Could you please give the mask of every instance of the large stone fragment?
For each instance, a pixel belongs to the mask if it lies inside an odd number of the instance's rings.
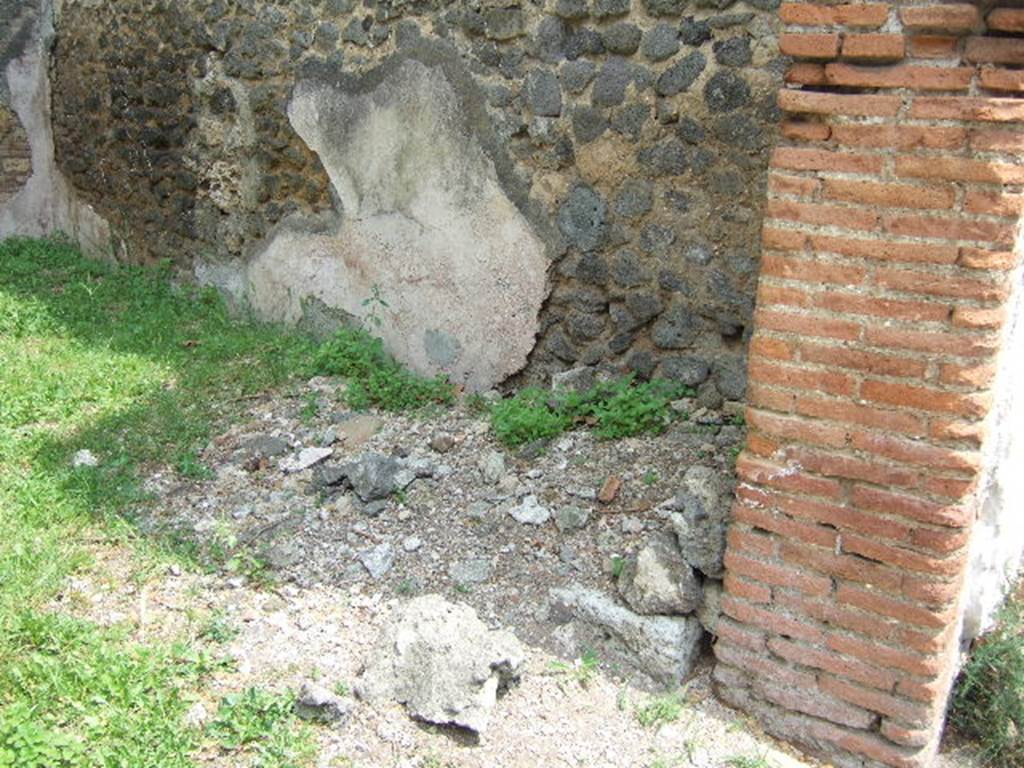
[[[517,640],[509,632],[489,630],[469,606],[449,603],[438,595],[427,595],[410,601],[398,611],[355,689],[356,695],[368,700],[387,698],[403,703],[413,717],[435,723],[457,725],[479,733],[486,730],[497,694],[517,678],[524,662],[523,652]]]
[[[556,619],[572,619],[596,626],[613,637],[624,646],[638,667],[652,678],[666,685],[676,685],[689,674],[698,655],[703,632],[698,621],[691,617],[645,616],[639,615],[615,603],[610,597],[594,590],[575,586],[551,590],[553,612]]]
[[[619,579],[620,592],[633,609],[639,613],[648,615],[669,614],[686,614],[692,612],[700,605],[702,597],[701,584],[693,569],[683,560],[673,536],[659,535],[647,542],[634,559],[629,561]]]
[[[422,50],[406,50],[364,75],[314,68],[296,84],[287,113],[293,128],[319,157],[340,203],[338,212],[313,219],[293,216],[273,232],[264,249],[239,268],[242,297],[265,319],[300,324],[304,300],[314,299],[331,309],[363,318],[372,310],[381,323],[373,330],[399,360],[424,374],[447,373],[452,380],[475,390],[487,389],[524,366],[539,329],[538,312],[547,292],[548,257],[545,242],[555,242],[554,230],[534,210],[486,116],[484,97],[455,54],[424,41]],[[554,76],[542,81],[543,113],[555,112]],[[494,344],[493,328],[501,328],[501,344]],[[363,302],[379,295],[388,306]]]
[[[690,565],[709,577],[720,578],[723,574],[723,562],[726,534],[732,494],[720,471],[704,466],[691,466],[683,477],[683,487],[665,508],[669,520],[675,532],[683,559]]]
[[[399,489],[398,479],[402,466],[397,459],[369,451],[357,461],[345,467],[344,471],[356,494],[365,502],[384,499]]]

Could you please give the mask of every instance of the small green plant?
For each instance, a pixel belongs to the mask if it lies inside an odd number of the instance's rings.
[[[364,308],[368,307],[369,311],[364,319],[365,323],[379,329],[383,321],[379,314],[381,310],[388,309],[390,305],[383,297],[381,286],[376,283],[371,286],[371,295],[362,300],[361,304]]]
[[[685,701],[678,691],[653,698],[635,711],[635,717],[642,726],[648,728],[657,728],[668,723],[675,722],[682,713],[685,707]]]
[[[570,664],[562,661],[553,661],[550,666],[553,671],[558,672],[574,680],[582,687],[587,687],[597,674],[600,668],[600,659],[592,649],[585,649],[581,656]]]
[[[464,594],[468,594],[472,592],[472,586],[466,583],[460,582],[455,585],[455,589],[457,593]]]
[[[954,690],[950,721],[960,733],[979,742],[985,765],[1019,768],[1024,765],[1024,605],[1019,598],[1013,598],[1000,611],[994,629],[978,641],[969,659],[962,669]]]
[[[620,578],[625,569],[627,563],[626,559],[618,555],[613,555],[611,558],[611,572],[614,579]]]
[[[726,765],[730,768],[773,768],[768,761],[763,755],[754,756],[739,755],[730,757],[726,761]]]
[[[202,639],[218,644],[228,643],[239,635],[239,629],[226,615],[222,610],[215,610],[206,620],[199,629],[198,636]]]
[[[320,410],[319,397],[316,392],[310,392],[305,394],[303,400],[303,404],[300,410],[300,418],[304,423],[309,424],[313,422],[319,414]]]
[[[416,584],[414,580],[410,578],[406,578],[396,585],[395,590],[396,594],[403,596],[410,596],[416,593]]]
[[[255,765],[261,768],[288,768],[297,765],[310,756],[313,747],[308,730],[293,715],[294,696],[290,693],[279,694],[252,687],[240,693],[227,696],[220,703],[216,717],[207,728],[208,733],[222,749],[228,752],[248,752],[255,755]]]
[[[178,473],[186,478],[196,480],[211,480],[214,476],[213,471],[201,460],[193,448],[180,452],[175,462],[175,468]]]
[[[358,411],[374,406],[389,411],[402,411],[440,404],[450,404],[454,399],[454,388],[445,377],[423,378],[409,371],[401,365],[384,349],[383,342],[363,329],[344,328],[323,343],[313,356],[313,367],[319,374],[344,376],[347,380],[346,402]]]
[[[654,485],[659,481],[659,476],[657,472],[652,470],[648,470],[644,475],[642,479],[644,485],[649,487]]]
[[[346,697],[350,695],[351,691],[350,687],[346,683],[342,681],[337,681],[333,687],[333,692],[338,696],[342,697]]]
[[[553,392],[535,387],[525,388],[513,397],[494,404],[491,408],[491,424],[496,437],[506,445],[514,446],[554,437],[579,424],[591,425],[598,436],[607,439],[616,439],[646,433],[661,433],[673,417],[669,403],[691,391],[682,386],[662,380],[636,383],[631,375],[617,381],[601,383],[584,392],[566,391]]]

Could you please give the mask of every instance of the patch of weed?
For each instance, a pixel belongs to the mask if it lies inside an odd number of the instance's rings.
[[[322,344],[313,356],[315,371],[323,375],[340,375],[347,379],[346,402],[355,409],[364,409],[374,406],[387,411],[402,411],[440,404],[450,404],[454,399],[454,388],[445,377],[424,378],[411,372],[396,361],[384,348],[382,341],[361,328],[343,328]]]
[[[678,691],[650,699],[647,703],[637,708],[635,712],[636,719],[644,728],[657,728],[668,723],[675,722],[685,709],[686,704],[682,696]]]
[[[313,744],[309,730],[293,713],[294,695],[290,693],[274,693],[253,687],[242,692],[225,697],[220,703],[216,716],[206,728],[220,748],[228,752],[245,752],[254,754],[256,768],[288,768],[304,764],[312,754]]]
[[[1024,765],[1024,604],[1019,597],[1010,600],[1000,611],[995,628],[979,640],[956,682],[949,720],[960,733],[978,742],[985,764],[1019,768]]]
[[[613,555],[611,558],[611,572],[614,579],[618,579],[624,571],[627,563],[626,559],[618,555]]]
[[[726,765],[730,768],[773,768],[768,761],[763,755],[759,756],[736,755],[731,757],[726,760]]]
[[[615,439],[647,433],[659,434],[667,427],[674,415],[670,407],[672,401],[692,392],[687,387],[662,380],[636,383],[631,375],[617,381],[601,383],[584,392],[566,391],[550,391],[534,387],[525,388],[512,397],[491,405],[491,426],[497,438],[506,445],[516,446],[538,440],[549,439],[579,424],[591,425],[598,436],[605,439]]]
[[[585,649],[582,655],[572,663],[557,661],[551,662],[551,669],[574,680],[583,687],[587,687],[593,680],[600,668],[600,659],[592,649]]]
[[[229,619],[223,610],[215,610],[210,615],[200,627],[198,634],[199,638],[218,644],[225,644],[235,639],[239,633],[239,628]]]

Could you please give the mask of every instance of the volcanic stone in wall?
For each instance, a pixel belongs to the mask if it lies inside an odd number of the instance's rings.
[[[527,217],[528,208],[508,175],[508,164],[482,110],[483,96],[473,81],[461,71],[457,55],[439,44],[417,54],[396,56],[364,75],[347,75],[328,68],[297,83],[288,111],[293,127],[324,164],[340,204],[337,216],[331,221],[288,220],[246,268],[247,299],[262,317],[298,323],[309,298],[345,314],[365,317],[367,297],[380,297],[375,310],[379,333],[396,356],[423,373],[445,372],[456,382],[477,390],[492,386],[523,367],[538,332],[538,314],[547,292],[547,248]]]
[[[27,134],[13,111],[0,104],[0,203],[4,202],[20,190],[31,175],[32,170],[31,153]]]

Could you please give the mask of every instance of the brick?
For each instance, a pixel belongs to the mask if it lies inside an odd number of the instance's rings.
[[[753,629],[733,621],[725,616],[721,616],[715,629],[720,642],[725,641],[755,651],[762,651],[765,647],[765,633],[761,630]],[[718,647],[716,643],[716,654]]]
[[[875,283],[880,287],[903,292],[937,296],[944,296],[982,301],[1004,301],[1010,292],[1005,281],[991,282],[937,273],[918,272],[913,270],[887,269],[880,268],[875,273]],[[963,249],[958,257],[963,260]]]
[[[807,314],[799,314],[767,309],[757,309],[754,318],[756,327],[766,330],[792,333],[815,337],[840,339],[849,341],[859,339],[863,328],[859,323]],[[845,383],[840,384],[838,378],[832,384],[842,390],[834,393],[852,393]]]
[[[968,422],[955,419],[931,418],[929,424],[929,436],[937,440],[967,443],[974,447],[980,447],[984,442],[987,432],[984,424],[977,422]]]
[[[899,723],[889,718],[884,718],[878,732],[887,739],[901,745],[913,747],[927,747],[934,738],[934,726],[922,728],[916,728]]]
[[[785,516],[774,514],[757,508],[742,504],[734,504],[733,509],[734,520],[778,534],[785,539],[805,542],[834,549],[836,545],[836,534],[834,529],[818,525],[795,521]]]
[[[782,89],[778,95],[778,104],[781,109],[788,112],[851,116],[855,117],[874,116],[891,117],[896,115],[903,103],[902,97],[896,96],[830,93],[790,89]]]
[[[786,616],[776,609],[764,609],[737,599],[731,595],[724,594],[721,603],[723,612],[727,615],[739,622],[768,630],[773,633],[811,642],[823,642],[826,636],[815,624]]]
[[[749,377],[763,384],[771,384],[792,389],[804,389],[814,392],[824,392],[835,395],[852,396],[858,386],[854,376],[846,373],[809,370],[801,366],[772,362],[760,359],[750,360],[748,371]]]
[[[865,208],[854,208],[831,205],[783,200],[769,200],[766,206],[766,216],[776,219],[789,220],[816,226],[841,226],[846,229],[852,229],[870,231],[878,228],[878,214],[873,210]]]
[[[792,406],[796,413],[887,430],[914,437],[926,434],[923,419],[918,415],[835,399],[828,399],[814,396],[800,395],[794,399]]]
[[[927,524],[960,527],[968,525],[972,518],[972,512],[960,505],[945,504],[903,493],[856,484],[850,488],[850,502],[860,509],[891,515],[895,515]]]
[[[894,235],[935,239],[982,242],[1013,247],[1016,231],[1016,225],[993,221],[968,219],[958,216],[892,214],[883,216],[882,229]]]
[[[913,546],[939,554],[947,554],[961,550],[969,543],[970,532],[966,529],[958,529],[942,528],[938,529],[920,528],[912,532],[911,541]]]
[[[866,239],[815,234],[808,237],[813,248],[817,252],[832,253],[845,256],[891,262],[945,264],[955,264],[960,252],[956,246],[930,245],[892,241],[887,239]]]
[[[810,472],[828,477],[833,477],[850,480],[860,480],[879,485],[913,488],[918,485],[918,471],[867,458],[862,458],[793,445],[786,448],[785,455]]]
[[[908,116],[917,119],[938,119],[995,122],[1015,122],[1024,120],[1024,103],[1016,99],[989,97],[942,96],[915,97]],[[1024,42],[1020,46],[1024,50]]]
[[[783,340],[774,338],[766,337],[762,335],[755,335],[750,344],[750,356],[760,356],[778,360],[792,360],[795,355],[795,348],[790,342]]]
[[[769,638],[768,647],[772,652],[788,661],[822,670],[883,690],[892,690],[897,680],[897,674],[889,670],[884,670],[857,660],[846,658],[829,651],[825,651],[782,638]]]
[[[913,725],[923,726],[931,722],[933,713],[930,707],[919,702],[913,702],[874,690],[870,690],[841,680],[830,675],[822,675],[819,679],[819,688],[842,700],[871,711],[898,718]]]
[[[727,542],[730,549],[751,553],[765,557],[775,557],[777,548],[775,538],[766,534],[742,529],[736,526],[731,526],[727,535]]]
[[[792,411],[797,398],[797,394],[779,391],[751,380],[748,384],[747,399],[748,405],[772,409],[777,412],[787,413]]]
[[[951,413],[972,418],[983,418],[991,408],[991,394],[960,394],[932,388],[872,379],[867,379],[861,386],[861,397],[868,401],[901,407],[941,413]]]
[[[939,322],[948,319],[950,312],[949,308],[939,303],[891,299],[881,299],[863,295],[834,292],[824,292],[814,297],[813,305],[836,312],[851,314],[860,314],[896,320]],[[904,376],[912,375],[916,367],[904,359],[894,363],[886,375]]]
[[[946,363],[939,366],[939,382],[945,384],[956,386],[966,386],[974,388],[988,388],[994,380],[996,373],[996,365],[989,363],[974,365],[965,365]]]
[[[733,648],[726,643],[723,648],[717,652],[718,657],[725,662],[746,670],[756,677],[769,679],[786,686],[801,689],[815,685],[816,677],[814,673],[781,662],[767,655],[755,655],[741,649]]]
[[[942,497],[957,501],[962,499],[974,491],[978,480],[977,476],[969,478],[959,477],[947,477],[935,475],[922,475],[919,490],[928,495],[935,497]]]
[[[837,447],[846,446],[848,438],[848,431],[844,426],[824,424],[819,421],[797,417],[783,416],[754,408],[748,408],[746,413],[748,426],[779,438],[818,445]]]
[[[964,196],[963,209],[969,213],[995,215],[1013,219],[1015,221],[1024,211],[1024,194],[1007,192],[1003,190],[996,191],[985,189],[969,188]]]
[[[1024,133],[1016,131],[993,129],[975,129],[970,132],[970,146],[975,150],[1002,152],[1017,154],[1024,152]]]
[[[908,574],[904,579],[902,590],[902,594],[909,599],[938,607],[945,607],[954,606],[961,592],[961,579],[943,580],[937,579],[933,576],[916,576]]]
[[[902,208],[927,209],[952,209],[955,199],[955,191],[951,185],[924,185],[853,180],[829,178],[824,180],[824,194],[827,198],[868,205]]]
[[[779,36],[779,49],[782,54],[797,59],[827,60],[838,57],[840,45],[840,36],[836,33],[799,33],[787,32]]]
[[[879,175],[883,167],[883,159],[877,156],[795,147],[779,147],[774,150],[771,160],[771,167],[793,170],[812,170]]]
[[[1002,8],[998,8],[991,11],[986,18],[987,25],[990,30],[1015,33],[1024,33],[1024,9]]]
[[[841,484],[834,480],[811,476],[794,468],[763,460],[756,460],[741,454],[736,463],[737,476],[743,481],[780,490],[833,499],[839,498],[842,492]]]
[[[931,677],[940,673],[944,660],[906,651],[832,632],[826,641],[830,648],[862,660],[888,668],[901,670],[913,674]]]
[[[784,229],[773,226],[769,223],[762,228],[762,245],[764,249],[772,249],[790,251],[804,251],[808,243],[808,238],[806,234],[798,230]]]
[[[938,35],[913,35],[908,38],[909,52],[912,57],[930,59],[952,58],[956,56],[960,39],[954,36]]]
[[[928,368],[927,361],[912,359],[841,346],[830,346],[808,343],[799,346],[801,361],[855,370],[878,376],[888,376],[923,380]],[[835,298],[826,292],[822,298]]]
[[[730,572],[725,574],[724,587],[727,593],[756,604],[766,604],[771,602],[772,596],[771,589],[759,583],[741,578],[734,573]]]
[[[1024,91],[1024,71],[990,67],[985,67],[980,70],[980,84],[982,88],[989,90],[1020,93]]]
[[[896,746],[871,734],[845,731],[833,738],[823,736],[841,748],[870,758],[893,768],[927,768],[932,761],[931,756],[928,752],[921,752],[917,750],[908,750]]]
[[[824,79],[827,84],[838,86],[865,88],[910,88],[920,91],[935,90],[942,91],[967,90],[974,76],[974,69],[969,67],[938,67],[904,64],[885,67],[860,66],[841,63],[831,63],[825,66]]]
[[[985,37],[969,37],[966,42],[965,55],[967,60],[976,63],[1024,64],[1024,45],[1019,39],[1011,38]]]
[[[851,447],[867,452],[905,463],[945,469],[972,472],[980,470],[980,458],[977,453],[957,451],[918,441],[912,441],[901,437],[871,432],[858,431],[851,434]]]
[[[841,583],[837,589],[836,598],[837,602],[904,622],[925,627],[942,628],[955,619],[955,610],[951,607],[942,611],[935,611],[873,591]]]
[[[1007,312],[1005,307],[986,309],[972,307],[960,306],[954,309],[952,320],[954,326],[969,328],[988,329],[998,329],[1006,322]]]
[[[845,4],[826,6],[820,4],[788,2],[782,4],[779,11],[780,17],[785,24],[804,26],[828,26],[833,25],[876,28],[885,23],[889,14],[888,4],[870,3]]]
[[[831,723],[836,723],[853,728],[862,729],[870,727],[876,718],[871,713],[847,703],[813,686],[792,687],[780,684],[771,678],[758,680],[755,689],[770,701],[789,711],[801,712],[822,719]],[[808,695],[809,691],[813,691],[813,695]]]
[[[856,285],[862,283],[867,277],[867,270],[858,266],[845,266],[814,259],[793,258],[788,256],[769,255],[762,258],[762,276],[774,277],[815,284],[844,285]],[[954,258],[958,255],[954,249]]]
[[[843,506],[832,503],[792,496],[762,489],[744,488],[737,492],[738,497],[755,505],[791,516],[809,520],[828,525],[843,531],[852,531],[895,541],[911,541],[911,526],[907,523],[882,517],[877,514],[861,512],[848,506]]]
[[[832,590],[832,582],[829,578],[814,574],[804,572],[782,565],[763,562],[728,550],[725,556],[725,564],[728,574],[739,574],[766,584],[783,586],[791,588],[809,595],[827,596]]]
[[[833,549],[817,547],[801,543],[783,541],[780,546],[780,553],[785,561],[806,566],[828,576],[836,576],[865,585],[873,585],[884,589],[899,590],[903,575],[898,571],[878,563],[871,562],[861,557],[835,553]]]
[[[828,139],[831,133],[830,127],[823,123],[795,121],[790,120],[783,123],[781,129],[783,137],[795,141],[824,141]]]
[[[1008,271],[1014,269],[1022,256],[1011,251],[995,251],[977,248],[964,247],[960,249],[957,264],[970,269],[1001,271]]]
[[[968,134],[965,128],[903,125],[880,125],[848,124],[832,126],[832,138],[840,144],[855,147],[908,150],[917,149],[954,149],[962,147],[966,143]]]
[[[821,64],[817,64],[808,62],[795,62],[788,67],[784,80],[787,84],[800,85],[825,85],[827,82],[824,68]]]
[[[821,182],[817,179],[774,172],[770,174],[768,179],[769,193],[775,195],[791,195],[805,197],[813,197],[821,187]],[[787,123],[783,125],[783,132],[792,123]],[[818,124],[806,123],[799,123],[798,125],[807,125],[812,126]]]
[[[1003,184],[1024,184],[1024,166],[1015,166],[1010,164],[965,158],[951,157],[919,157],[901,156],[896,158],[896,174],[901,177],[943,179],[947,180]]]
[[[857,34],[846,34],[842,42],[842,57],[846,59],[864,61],[892,61],[902,59],[905,54],[905,38],[899,34],[869,33]]]
[[[900,15],[904,28],[913,31],[936,31],[948,33],[964,33],[972,31],[979,24],[980,16],[976,6],[966,3],[947,3],[949,4],[915,6],[900,8]]]

